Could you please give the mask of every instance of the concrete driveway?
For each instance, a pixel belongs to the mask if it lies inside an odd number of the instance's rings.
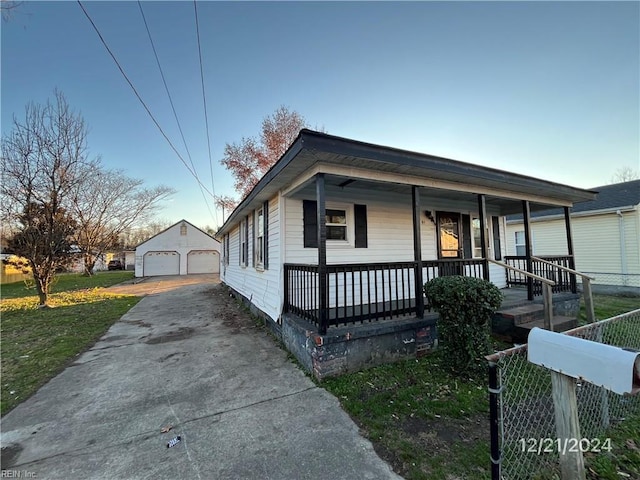
[[[265,330],[257,327],[210,276],[158,277],[129,287],[145,297],[108,331],[100,341],[33,396],[2,418],[3,471],[20,472],[21,478],[102,479],[372,479],[399,478],[375,453],[370,443],[358,434],[358,428],[341,409],[337,399],[310,381],[277,346]],[[182,440],[170,449],[167,443],[178,435]],[[172,426],[170,431],[162,434],[161,429]]]

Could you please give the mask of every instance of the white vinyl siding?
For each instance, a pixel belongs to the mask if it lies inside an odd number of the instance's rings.
[[[353,204],[365,204],[367,208],[367,226],[368,248],[355,248],[347,244],[340,245],[327,242],[327,264],[375,263],[413,261],[413,224],[410,194],[404,195],[389,192],[383,196],[373,193],[352,190],[347,197],[342,192],[327,188],[327,207],[331,206],[331,195],[340,196],[342,201],[347,199]],[[285,263],[317,264],[317,249],[303,247],[303,213],[302,200],[289,198],[285,198],[287,239],[286,244]],[[436,225],[426,217],[425,210],[430,210],[429,206],[422,206],[420,216],[422,259],[427,260],[437,260]],[[503,267],[491,264],[489,269],[491,281],[500,288],[506,287],[506,280]],[[500,227],[502,256],[506,255],[504,229],[504,219],[500,218]],[[490,251],[493,256],[493,239],[491,231],[489,238]]]
[[[640,232],[638,211],[622,213],[624,232],[624,261],[622,257],[619,217],[615,212],[604,214],[572,217],[572,229],[576,269],[583,272],[623,273],[623,260],[626,264],[626,272],[632,274],[640,274]],[[538,220],[531,222],[531,229],[535,239],[533,243],[534,255],[542,256],[549,255],[567,255],[566,236],[564,218],[543,221]],[[515,251],[514,238],[514,232],[523,229],[522,223],[511,223],[507,226],[509,234],[508,254],[513,255]],[[600,281],[605,281],[604,276]]]
[[[349,193],[348,201],[352,208],[354,204],[364,204],[367,208],[367,230],[368,248],[355,248],[350,242],[327,242],[327,263],[373,263],[413,261],[413,235],[411,201],[411,196],[389,193],[383,196],[355,190]],[[304,248],[302,240],[304,228],[302,200],[289,198],[285,198],[287,240],[285,258],[285,263],[317,263],[317,248]],[[424,259],[436,258],[435,225],[421,212],[422,255]],[[332,201],[331,194],[338,195],[331,188],[327,188],[327,209],[339,204]],[[345,204],[346,196],[341,193],[341,203]]]
[[[240,261],[239,255],[240,251],[240,222],[229,233],[229,242],[230,258],[229,265],[226,265],[221,278],[226,284],[246,297],[258,308],[275,321],[279,318],[282,306],[282,278],[283,274],[280,250],[280,222],[279,197],[275,196],[269,202],[268,219],[268,251],[269,265],[268,269],[243,268],[239,265]],[[248,245],[252,245],[253,240],[252,215],[248,215],[250,219]],[[253,257],[252,248],[249,249],[248,265],[252,265]]]

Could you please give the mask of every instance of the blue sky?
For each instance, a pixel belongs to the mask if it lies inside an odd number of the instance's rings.
[[[232,178],[219,163],[225,144],[258,134],[262,119],[284,104],[302,114],[311,126],[323,127],[330,134],[477,163],[585,188],[607,183],[617,167],[640,168],[640,4],[636,2],[395,2],[199,2],[198,9],[216,194],[234,194]],[[76,2],[29,2],[24,2],[2,26],[1,117],[3,134],[10,130],[13,114],[21,118],[28,101],[44,103],[58,87],[74,108],[81,111],[90,129],[89,148],[109,167],[124,169],[128,175],[144,179],[147,185],[171,184],[178,192],[158,216],[171,222],[184,218],[199,226],[220,224],[221,212],[210,215],[197,184],[147,115],[104,48]],[[199,177],[212,190],[197,49],[193,1],[146,2],[142,5]],[[136,1],[108,2],[85,1],[86,8],[126,72],[165,131],[188,162]]]

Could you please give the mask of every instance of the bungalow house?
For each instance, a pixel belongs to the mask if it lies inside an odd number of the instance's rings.
[[[577,204],[573,209],[571,215],[574,238],[575,265],[578,270],[595,278],[594,291],[640,293],[640,180],[626,182],[601,186],[595,188],[599,193],[596,199]],[[550,209],[531,213],[532,250],[534,255],[539,252],[551,255],[563,255],[566,249],[563,213],[561,209]],[[507,255],[516,258],[524,255],[524,224],[522,214],[507,216]]]
[[[428,311],[422,291],[423,283],[436,276],[458,274],[486,278],[502,288],[508,286],[506,257],[506,215],[523,212],[528,220],[531,211],[552,207],[563,208],[566,214],[568,242],[571,246],[569,210],[575,202],[595,199],[596,193],[530,177],[429,155],[360,142],[305,129],[231,214],[216,235],[222,242],[221,280],[271,327],[303,365],[319,378],[425,352],[436,343],[435,322],[437,315]],[[531,299],[538,294],[531,276],[525,293]],[[565,256],[570,263],[572,253],[570,245]],[[533,259],[524,267],[531,273]]]

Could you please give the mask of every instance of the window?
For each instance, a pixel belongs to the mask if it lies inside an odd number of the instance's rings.
[[[524,256],[526,255],[526,251],[525,232],[523,231],[516,231],[515,234],[515,241],[516,255],[519,256]]]
[[[229,265],[230,250],[230,234],[226,234],[224,238],[224,263],[225,265]]]
[[[330,209],[326,209],[325,214],[326,224],[327,240],[338,240],[347,241],[347,219],[346,210]]]
[[[473,258],[482,258],[483,254],[481,244],[481,233],[480,218],[472,218],[471,225],[472,234],[473,250]]]
[[[475,258],[483,258],[484,256],[482,251],[480,219],[472,216],[471,223],[472,257]],[[493,243],[492,242],[492,235],[490,230],[487,225],[485,237],[487,247],[489,254],[489,258],[492,258],[491,252]]]
[[[248,223],[246,219],[243,219],[240,225],[240,266],[247,266],[247,233]]]
[[[353,247],[358,248],[368,248],[367,231],[367,206],[359,204],[350,205],[332,202],[325,210],[325,219],[327,244],[337,248]],[[303,244],[305,248],[317,248],[318,233],[317,216],[317,201],[303,200]],[[267,228],[268,221],[266,220],[265,228]]]
[[[186,236],[187,234],[187,228],[186,224],[183,223],[180,228],[180,235],[182,236]]]
[[[257,225],[255,244],[256,266],[263,267],[264,263],[264,209],[259,209],[256,214],[256,227]]]

